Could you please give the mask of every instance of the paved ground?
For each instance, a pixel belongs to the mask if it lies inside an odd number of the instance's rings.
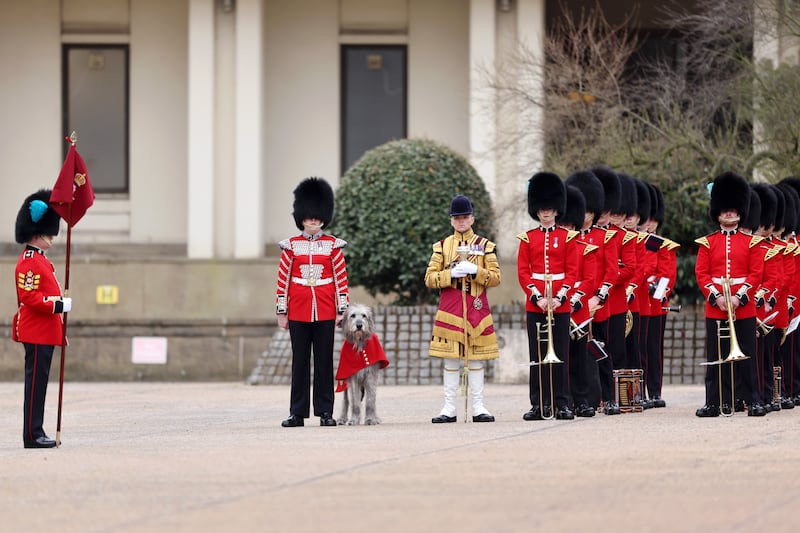
[[[62,532],[245,531],[444,531],[464,532],[547,531],[795,531],[800,505],[800,408],[757,419],[738,414],[731,418],[697,419],[693,414],[703,395],[699,386],[672,386],[664,391],[669,407],[635,414],[570,421],[525,422],[520,417],[527,408],[526,386],[487,385],[487,403],[498,419],[497,423],[433,425],[428,421],[440,408],[440,386],[384,386],[379,392],[380,426],[321,428],[314,417],[305,428],[280,428],[279,421],[287,415],[289,387],[233,384],[106,384],[66,383],[60,449],[24,450],[21,441],[22,384],[0,385],[0,528],[4,531],[51,530]],[[55,438],[57,383],[51,387],[45,428]]]

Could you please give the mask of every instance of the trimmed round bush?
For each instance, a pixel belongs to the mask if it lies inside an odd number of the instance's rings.
[[[332,233],[348,242],[345,252],[350,284],[364,287],[372,295],[396,295],[393,303],[403,305],[431,303],[438,301],[438,292],[424,286],[424,275],[432,251],[431,244],[452,234],[449,213],[450,200],[457,194],[464,194],[473,201],[475,220],[473,231],[493,240],[494,215],[489,195],[481,178],[465,158],[445,146],[428,140],[405,139],[387,143],[369,150],[346,172],[336,193],[336,216],[331,228]]]

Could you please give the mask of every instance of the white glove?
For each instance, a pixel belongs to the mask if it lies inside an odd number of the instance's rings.
[[[476,274],[478,270],[477,265],[469,261],[464,260],[458,263],[457,267],[466,274]]]
[[[466,276],[466,272],[464,272],[462,265],[462,263],[458,263],[458,264],[451,268],[450,273],[451,278],[462,278]]]
[[[72,306],[72,298],[70,297],[63,297],[61,301],[62,301],[63,308],[62,309],[62,313],[67,313],[71,310]]]

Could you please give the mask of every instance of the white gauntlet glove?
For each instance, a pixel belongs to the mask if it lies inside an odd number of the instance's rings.
[[[463,278],[467,273],[462,268],[463,262],[460,262],[451,268],[450,275],[452,279],[459,278]]]
[[[465,275],[470,274],[476,274],[478,270],[477,265],[469,261],[464,260],[458,263],[457,267],[460,267],[465,274]]]
[[[64,297],[61,299],[62,303],[62,313],[69,313],[72,307],[72,298],[70,297]]]

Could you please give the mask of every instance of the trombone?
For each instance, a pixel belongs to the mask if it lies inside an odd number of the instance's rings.
[[[545,296],[547,305],[546,328],[546,339],[547,345],[545,357],[543,359],[541,354],[542,334],[542,324],[538,324],[537,331],[537,343],[538,361],[531,362],[529,366],[536,366],[547,365],[549,370],[550,400],[550,415],[545,417],[545,409],[542,373],[540,368],[538,377],[539,383],[539,399],[540,411],[543,419],[548,420],[555,418],[555,405],[552,364],[564,363],[559,359],[554,350],[552,329],[554,320],[552,305],[552,274],[545,274],[544,278],[545,286]]]
[[[704,362],[700,366],[718,366],[718,374],[719,402],[721,407],[723,403],[722,363],[731,363],[730,367],[731,381],[731,400],[730,405],[732,409],[735,402],[735,390],[734,369],[732,363],[750,358],[740,349],[735,330],[732,299],[730,285],[730,278],[726,277],[722,279],[723,296],[727,313],[727,325],[723,325],[721,320],[717,321],[717,347],[718,357],[716,361]],[[724,359],[722,359],[721,350],[721,342],[723,338],[729,338],[729,355]],[[725,414],[723,411],[723,416],[732,416],[733,413]]]

